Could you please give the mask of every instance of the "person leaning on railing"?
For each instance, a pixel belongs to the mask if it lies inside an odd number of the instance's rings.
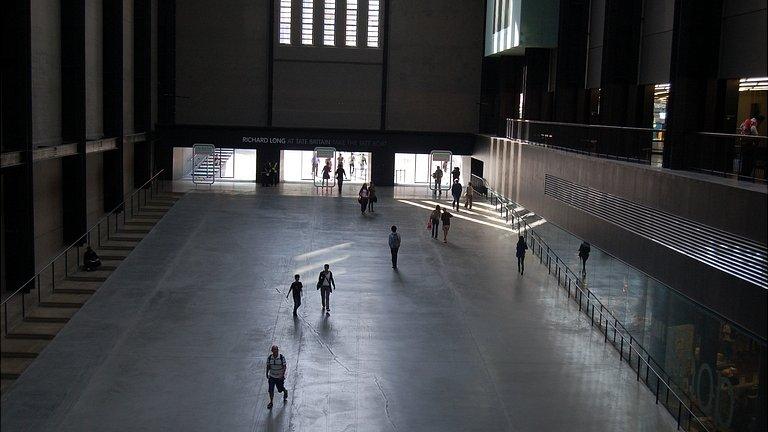
[[[736,167],[737,174],[743,175],[749,177],[754,177],[754,169],[756,160],[764,160],[766,156],[761,157],[757,154],[758,148],[762,145],[757,140],[751,139],[739,139],[741,150],[740,167]],[[739,127],[738,131],[739,135],[758,136],[758,125],[766,118],[759,113],[754,116],[746,119]]]

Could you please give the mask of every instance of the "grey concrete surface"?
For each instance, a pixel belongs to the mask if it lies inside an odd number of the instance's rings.
[[[242,188],[243,192],[188,193],[132,253],[2,399],[2,429],[10,431],[156,431],[160,430],[285,431],[652,431],[675,430],[671,418],[594,330],[539,265],[530,260],[525,276],[518,276],[513,265],[514,233],[455,217],[448,244],[431,240],[424,227],[428,211],[387,197],[392,191],[382,188],[376,214],[362,216],[353,197],[279,195],[279,189],[255,192]],[[286,385],[291,395],[286,405],[278,398],[273,410],[268,411],[264,362],[272,343],[278,344],[289,363]],[[338,286],[331,299],[331,316],[322,313],[314,283],[323,263],[330,263]],[[295,320],[285,294],[294,273],[301,273],[305,286],[304,304]],[[392,223],[399,226],[403,237],[399,272],[390,268],[386,236]]]

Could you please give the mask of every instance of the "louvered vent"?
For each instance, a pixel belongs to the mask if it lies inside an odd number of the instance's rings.
[[[718,229],[633,202],[620,197],[575,183],[546,173],[545,178],[545,195],[549,196],[587,213],[717,269],[761,287],[768,288],[768,253],[766,246],[748,239]]]

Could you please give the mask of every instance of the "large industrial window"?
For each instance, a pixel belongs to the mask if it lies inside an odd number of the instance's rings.
[[[345,46],[357,46],[357,25],[358,7],[357,0],[347,0],[346,19],[346,31]]]
[[[317,8],[322,7],[322,35],[322,45],[330,47],[380,48],[382,34],[381,26],[382,0],[362,0],[368,2],[361,4],[360,0],[346,0],[341,6],[337,6],[337,0],[325,0],[321,3],[317,0]],[[320,15],[315,16],[315,0],[301,0],[300,21],[301,25],[297,28],[291,24],[296,15],[292,8],[296,0],[278,0],[278,39],[280,45],[293,45],[298,40],[301,45],[310,46],[320,39],[315,37],[314,29],[318,22]],[[358,41],[359,22],[362,23],[363,37],[364,41]],[[337,30],[344,34],[340,39],[336,38]]]
[[[313,42],[313,0],[302,0],[302,17],[301,40],[302,45],[311,45]]]
[[[336,4],[336,0],[325,0],[324,17],[323,44],[327,46],[335,46],[335,26]]]
[[[280,0],[279,21],[279,44],[291,44],[291,0]]]
[[[379,45],[379,30],[380,8],[380,0],[369,0],[368,6],[367,41],[367,47],[377,48]]]

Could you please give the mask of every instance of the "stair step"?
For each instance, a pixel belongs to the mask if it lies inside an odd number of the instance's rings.
[[[99,255],[102,260],[105,261],[105,260],[112,261],[120,261],[124,260],[127,256],[115,255]]]
[[[72,281],[87,282],[103,282],[107,280],[107,276],[90,276],[75,274],[67,277],[66,280]]]
[[[163,216],[155,213],[136,213],[132,216],[131,221],[150,222],[157,223]]]
[[[41,352],[47,345],[49,341],[43,340],[8,339],[4,337],[0,341],[0,345],[2,346],[2,350],[7,352],[22,353],[25,355],[36,355]]]
[[[7,351],[4,351],[0,352],[0,358],[35,358],[39,355],[38,354],[34,352],[19,352]]]
[[[30,323],[67,323],[69,320],[69,318],[63,317],[51,317],[29,316],[24,318],[24,321]]]
[[[155,223],[153,222],[133,219],[125,222],[125,225],[130,226],[140,226],[147,227],[147,226],[151,227],[155,225]]]
[[[109,240],[118,241],[133,242],[137,243],[141,241],[144,237],[136,237],[120,235],[111,235]]]
[[[99,250],[114,251],[130,251],[134,249],[134,247],[133,246],[121,245],[102,245]]]
[[[67,294],[88,294],[88,295],[92,294],[96,292],[96,289],[80,288],[60,288],[62,289],[56,288],[58,289],[54,289],[54,293]]]
[[[19,376],[34,360],[34,358],[8,357],[2,357],[0,360],[0,370],[6,379],[8,377],[4,375],[12,376],[14,375]]]
[[[8,339],[23,339],[44,340],[51,340],[56,336],[51,334],[35,333],[10,333],[5,337]]]
[[[83,306],[83,303],[69,302],[40,302],[37,306],[48,308],[79,308]]]
[[[138,228],[133,228],[123,227],[123,228],[117,231],[116,234],[148,234],[151,230],[152,229]]]

